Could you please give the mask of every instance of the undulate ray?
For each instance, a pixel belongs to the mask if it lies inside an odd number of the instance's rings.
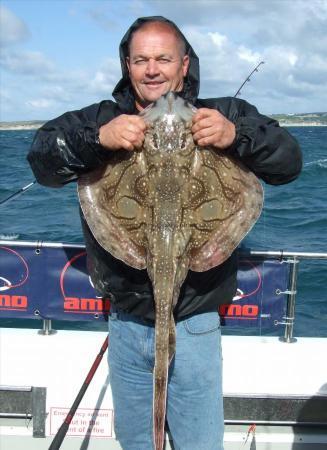
[[[153,287],[155,306],[155,354],[153,416],[155,450],[162,450],[164,442],[164,430],[166,407],[168,369],[175,352],[175,327],[173,311],[178,299],[180,289],[189,269],[201,272],[223,263],[253,226],[261,212],[263,200],[262,188],[256,177],[238,161],[231,159],[226,152],[211,148],[200,148],[195,145],[190,129],[192,116],[196,109],[174,93],[169,93],[141,113],[148,126],[143,146],[140,151],[131,152],[117,151],[106,167],[82,176],[78,183],[79,200],[86,220],[95,238],[103,248],[128,265],[137,269],[147,269]]]

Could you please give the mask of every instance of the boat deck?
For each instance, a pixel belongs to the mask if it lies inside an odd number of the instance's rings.
[[[277,337],[223,336],[223,369],[226,430],[225,435],[225,450],[249,449],[298,450],[321,450],[327,447],[327,338],[299,338],[293,343],[281,342]],[[105,337],[104,332],[60,331],[52,335],[39,335],[36,330],[2,328],[0,334],[1,363],[0,385],[13,387],[16,392],[23,387],[33,387],[38,410],[44,405],[45,417],[43,437],[35,437],[42,434],[42,422],[31,413],[21,415],[0,410],[0,450],[43,449],[48,447],[69,409],[96,356]],[[121,448],[114,438],[112,398],[108,382],[106,357],[103,359],[74,418],[61,449],[117,450]],[[249,426],[256,424],[256,433],[250,432],[246,443]],[[46,388],[43,392],[34,388]]]

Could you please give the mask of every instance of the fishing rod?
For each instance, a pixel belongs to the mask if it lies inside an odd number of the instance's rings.
[[[246,78],[234,96],[234,97],[238,97],[237,96],[242,93],[240,92],[243,87],[246,83],[250,81],[250,79],[254,72],[258,72],[258,69],[260,65],[266,63],[263,61],[261,61],[251,72]]]
[[[70,410],[67,415],[64,421],[58,430],[48,450],[56,450],[60,449],[62,443],[67,433],[70,424],[81,401],[101,361],[103,356],[107,349],[108,345],[109,336],[107,336],[100,350],[100,351],[92,365],[92,366],[77,395]]]
[[[6,198],[0,201],[0,206],[6,203],[10,200],[23,193],[33,186],[36,182],[36,180],[34,180],[27,185],[21,188],[17,191],[14,193],[10,195]]]

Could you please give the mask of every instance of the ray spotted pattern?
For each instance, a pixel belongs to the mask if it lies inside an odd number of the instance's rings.
[[[163,450],[164,438],[168,369],[175,352],[176,341],[173,311],[178,299],[180,289],[189,269],[195,271],[205,271],[224,262],[252,227],[260,215],[263,199],[262,187],[256,177],[239,162],[229,158],[228,152],[210,148],[198,148],[194,143],[190,129],[192,115],[197,110],[175,94],[170,92],[141,113],[148,126],[143,146],[140,151],[129,152],[118,151],[107,166],[81,177],[78,183],[79,200],[90,229],[101,246],[115,257],[137,269],[147,269],[153,288],[155,307],[155,353],[153,414],[155,450]]]

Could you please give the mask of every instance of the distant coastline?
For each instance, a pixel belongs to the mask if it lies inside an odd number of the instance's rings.
[[[314,126],[319,127],[327,127],[327,123],[319,122],[293,122],[279,121],[280,126],[293,127],[310,127]]]
[[[14,121],[12,122],[0,122],[0,131],[3,130],[35,130],[40,128],[47,121]]]
[[[268,116],[278,121],[281,126],[292,127],[298,127],[327,126],[327,112],[321,112],[317,113],[289,114],[273,114]],[[39,121],[22,121],[4,122],[0,122],[0,130],[35,130],[41,127],[46,121],[37,120]]]
[[[36,130],[40,128],[43,124],[37,125],[14,124],[6,123],[6,124],[0,123],[0,131],[15,131],[32,130]],[[279,123],[281,127],[327,127],[327,123],[311,122],[305,122],[307,123],[299,122],[284,122],[280,121]]]
[[[327,112],[320,112],[318,113],[314,113],[292,114],[274,114],[269,116],[276,120],[277,120],[281,126],[292,126],[296,127],[309,126],[327,126]]]

